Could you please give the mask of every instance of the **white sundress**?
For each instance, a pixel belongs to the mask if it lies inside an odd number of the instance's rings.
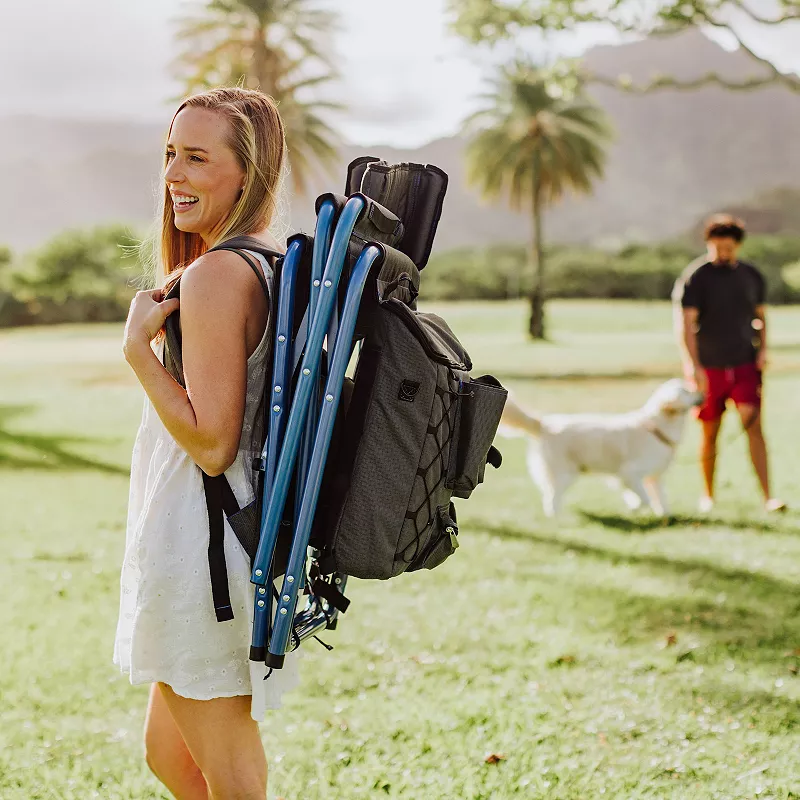
[[[133,451],[125,552],[121,576],[120,610],[114,649],[114,661],[134,684],[165,682],[180,696],[199,700],[252,694],[251,713],[255,720],[263,720],[265,710],[281,708],[281,696],[299,683],[297,653],[288,653],[284,666],[265,681],[266,665],[249,661],[254,588],[250,581],[250,561],[226,519],[225,524],[225,554],[234,620],[217,623],[212,598],[207,552],[209,528],[201,471],[166,430],[147,396]],[[263,338],[247,361],[247,393],[242,433],[236,460],[225,474],[241,508],[255,497],[256,481],[251,465],[261,434],[265,363],[273,321],[269,322]],[[160,359],[163,353],[163,340],[155,349]],[[266,260],[254,252],[263,267]]]

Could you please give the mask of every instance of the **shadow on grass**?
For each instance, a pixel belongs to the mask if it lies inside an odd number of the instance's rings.
[[[71,445],[81,445],[98,441],[90,437],[72,436],[53,434],[40,434],[12,431],[7,428],[7,422],[34,410],[33,406],[5,405],[0,407],[0,470],[34,469],[60,471],[91,470],[128,477],[130,471],[125,468],[80,455],[70,450]]]
[[[594,523],[620,531],[631,532],[645,532],[664,528],[670,526],[682,526],[698,528],[705,527],[721,527],[736,530],[751,530],[765,532],[779,533],[785,531],[785,526],[778,528],[766,521],[762,520],[743,519],[733,520],[703,516],[677,515],[671,515],[667,518],[651,516],[634,516],[618,514],[601,514],[584,511],[579,511],[580,515],[588,522]],[[791,529],[791,533],[800,533],[798,529]]]
[[[681,630],[680,639],[687,634],[702,634],[710,643],[684,656],[697,661],[716,661],[730,659],[753,663],[765,663],[778,668],[786,664],[789,679],[787,654],[795,653],[800,641],[800,585],[790,580],[694,558],[669,557],[664,554],[629,552],[559,536],[488,523],[480,527],[491,535],[505,539],[526,541],[563,552],[567,551],[605,561],[610,565],[633,565],[675,577],[675,594],[641,594],[619,586],[618,577],[610,571],[607,584],[594,582],[588,587],[576,582],[573,593],[576,614],[580,614],[586,604],[588,614],[615,630],[621,641],[653,640],[672,630]]]
[[[789,593],[793,606],[800,606],[800,596],[795,596],[799,586],[793,582],[743,569],[727,567],[708,561],[697,559],[672,558],[658,553],[646,553],[628,552],[555,535],[520,529],[506,525],[498,525],[486,522],[479,523],[476,519],[475,527],[493,536],[508,539],[541,544],[565,551],[569,550],[581,554],[608,560],[614,563],[640,564],[672,571],[683,576],[690,572],[702,572],[719,580],[746,582],[749,590],[756,584],[772,592]]]

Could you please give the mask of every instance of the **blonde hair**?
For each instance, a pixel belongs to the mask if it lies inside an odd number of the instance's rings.
[[[159,208],[160,228],[151,249],[151,271],[158,285],[168,289],[177,279],[183,270],[215,244],[235,236],[249,234],[269,227],[276,213],[286,149],[283,123],[273,99],[260,91],[227,86],[196,94],[184,100],[174,114],[167,136],[168,142],[175,118],[184,108],[202,108],[222,114],[230,122],[228,144],[246,173],[244,188],[214,243],[206,244],[199,234],[180,231],[175,225],[173,207],[168,187],[164,184]]]

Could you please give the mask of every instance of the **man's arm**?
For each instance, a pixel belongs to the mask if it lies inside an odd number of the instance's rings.
[[[684,366],[686,373],[693,378],[698,389],[705,394],[707,390],[707,383],[705,373],[699,360],[697,340],[698,317],[699,313],[698,309],[693,307],[682,307],[680,315],[676,315],[676,332]]]
[[[687,370],[693,371],[700,368],[697,341],[697,331],[698,309],[691,307],[684,307],[680,311],[676,333],[683,363]]]
[[[672,297],[674,312],[674,327],[685,375],[693,379],[699,391],[706,393],[707,389],[706,376],[699,359],[697,336],[701,299],[700,276],[696,274],[697,261],[690,265],[673,288]]]
[[[763,371],[767,365],[767,343],[766,306],[762,304],[756,307],[753,325],[759,337],[759,344],[756,356],[756,366],[759,371]]]

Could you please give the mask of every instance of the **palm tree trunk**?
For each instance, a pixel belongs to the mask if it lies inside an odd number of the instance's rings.
[[[541,182],[539,156],[538,150],[535,157],[533,176],[533,187],[531,204],[532,218],[532,236],[530,248],[530,255],[534,273],[534,282],[530,297],[529,335],[534,339],[545,339],[545,265],[543,247],[542,224]]]
[[[270,63],[272,59],[266,41],[266,26],[260,22],[254,34],[253,47],[253,58],[251,64],[251,74],[249,78],[250,88],[258,88],[269,94],[275,94],[274,79]]]

